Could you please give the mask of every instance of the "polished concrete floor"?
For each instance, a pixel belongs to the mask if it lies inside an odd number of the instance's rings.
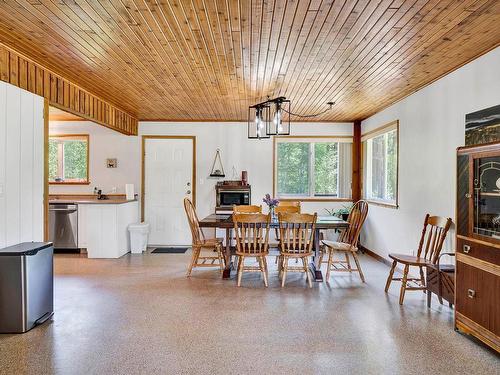
[[[312,289],[307,288],[303,274],[291,274],[285,289],[280,288],[275,270],[271,270],[270,285],[266,290],[259,275],[255,273],[244,275],[241,289],[235,286],[235,280],[221,280],[217,271],[209,269],[195,270],[190,280],[184,276],[190,252],[183,254],[161,254],[129,255],[117,260],[98,260],[69,255],[57,255],[55,261],[55,315],[52,321],[21,335],[0,335],[0,374],[7,374],[263,374],[500,374],[500,361],[496,354],[453,330],[453,311],[446,306],[440,306],[435,298],[432,309],[427,309],[424,294],[419,292],[409,293],[402,308],[398,303],[398,286],[393,285],[388,295],[383,290],[388,270],[386,266],[366,256],[360,257],[368,283],[362,285],[357,275],[335,274],[331,283],[315,283]]]

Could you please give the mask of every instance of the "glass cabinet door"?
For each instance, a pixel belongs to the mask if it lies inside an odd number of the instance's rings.
[[[483,236],[500,240],[500,155],[492,155],[488,155],[473,157],[473,218],[473,234]]]

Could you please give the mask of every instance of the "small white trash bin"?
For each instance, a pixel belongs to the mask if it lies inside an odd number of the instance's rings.
[[[140,254],[145,251],[146,251],[147,247],[149,230],[149,223],[136,223],[128,225],[128,229],[130,233],[130,242],[131,252],[135,254]]]

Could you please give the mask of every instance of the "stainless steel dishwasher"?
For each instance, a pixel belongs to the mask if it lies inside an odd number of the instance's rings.
[[[54,204],[49,204],[49,239],[53,244],[55,249],[78,249],[78,205],[72,204],[52,203]]]

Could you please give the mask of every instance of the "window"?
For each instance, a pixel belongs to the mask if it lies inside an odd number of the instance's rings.
[[[352,138],[329,138],[321,137],[315,138],[275,137],[275,170],[274,174],[275,188],[275,194],[282,199],[335,199],[351,197],[351,180],[352,170],[351,166],[352,152]]]
[[[368,133],[362,137],[363,165],[363,197],[368,200],[397,207],[398,197],[397,180],[398,182],[398,147],[399,129],[398,120]]]
[[[59,135],[49,137],[49,183],[56,184],[88,184],[88,161],[89,139],[88,135]]]

